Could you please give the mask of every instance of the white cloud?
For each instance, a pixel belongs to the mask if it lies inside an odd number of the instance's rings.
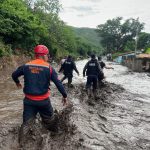
[[[70,25],[80,27],[95,27],[99,24],[107,22],[106,21],[106,20],[121,16],[125,19],[130,18],[135,18],[139,17],[141,22],[144,22],[145,24],[146,31],[150,32],[150,18],[149,20],[150,14],[150,10],[149,8],[150,4],[150,0],[60,0],[60,3],[62,3],[63,10],[60,14],[60,18]]]
[[[69,8],[74,9],[78,11],[92,11],[94,9],[90,6],[73,6]]]
[[[81,1],[87,2],[88,1],[94,3],[101,2],[103,0],[83,0]]]

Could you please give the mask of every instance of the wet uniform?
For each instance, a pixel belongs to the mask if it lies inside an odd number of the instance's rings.
[[[102,70],[101,74],[98,75],[98,81],[100,81],[104,79],[104,75],[103,70],[106,65],[103,61],[98,61],[100,66]]]
[[[62,82],[66,79],[68,78],[68,87],[72,82],[73,74],[73,70],[75,70],[77,74],[78,73],[79,73],[74,62],[75,61],[71,61],[73,60],[69,58],[65,60],[60,69],[59,72],[63,71],[64,75],[64,76],[61,80]]]
[[[91,59],[85,66],[83,70],[83,76],[85,76],[85,72],[86,72],[87,78],[86,88],[90,88],[93,83],[93,90],[97,89],[97,82],[98,76],[101,72],[101,69],[99,64],[97,60],[95,59]]]
[[[102,61],[99,61],[99,63],[101,67],[101,69],[105,69],[103,68],[107,65]]]
[[[23,90],[25,95],[24,102],[23,121],[23,123],[26,123],[29,119],[34,118],[35,118],[37,113],[39,112],[39,113],[42,118],[42,120],[47,119],[52,117],[53,113],[53,109],[51,105],[49,97],[50,95],[50,90],[49,86],[50,84],[50,80],[52,80],[55,84],[60,92],[63,96],[65,99],[67,96],[67,95],[62,84],[58,79],[57,74],[55,71],[48,63],[41,59],[36,59],[32,61],[27,63],[24,65],[20,66],[17,70],[12,73],[12,77],[16,84],[21,82],[17,79],[21,76],[24,76],[24,88]]]

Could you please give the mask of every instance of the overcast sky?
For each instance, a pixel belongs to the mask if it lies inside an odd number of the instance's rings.
[[[145,31],[150,32],[150,0],[60,0],[61,5],[62,3],[63,10],[61,10],[60,15],[59,15],[61,19],[69,25],[77,27],[87,27],[96,28],[97,25],[102,24],[106,22],[106,20],[114,18],[120,16],[124,18],[125,19],[131,18],[131,17],[136,19],[138,16],[140,21],[145,23]]]

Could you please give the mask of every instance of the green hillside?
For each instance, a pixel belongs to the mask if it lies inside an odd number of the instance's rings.
[[[81,38],[87,42],[97,47],[101,48],[100,41],[100,39],[95,31],[95,29],[93,28],[79,28],[73,27],[74,33],[75,31],[76,36]]]

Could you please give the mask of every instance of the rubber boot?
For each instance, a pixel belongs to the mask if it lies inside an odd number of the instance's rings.
[[[95,88],[93,91],[93,96],[96,101],[98,98],[97,94],[97,90]]]
[[[92,95],[91,90],[90,88],[87,88],[87,94],[90,99]]]
[[[30,130],[33,125],[34,123],[35,125],[35,119],[31,118],[33,119],[30,119],[25,123],[22,124],[19,131],[18,141],[21,149],[22,148],[23,148],[25,141],[26,138]]]
[[[68,88],[73,88],[74,87],[73,84],[69,83],[68,84]]]
[[[57,134],[58,130],[59,118],[59,117],[57,113],[53,113],[55,114],[50,118],[43,118],[43,121],[42,119],[44,127],[48,129],[49,131],[56,132]]]

